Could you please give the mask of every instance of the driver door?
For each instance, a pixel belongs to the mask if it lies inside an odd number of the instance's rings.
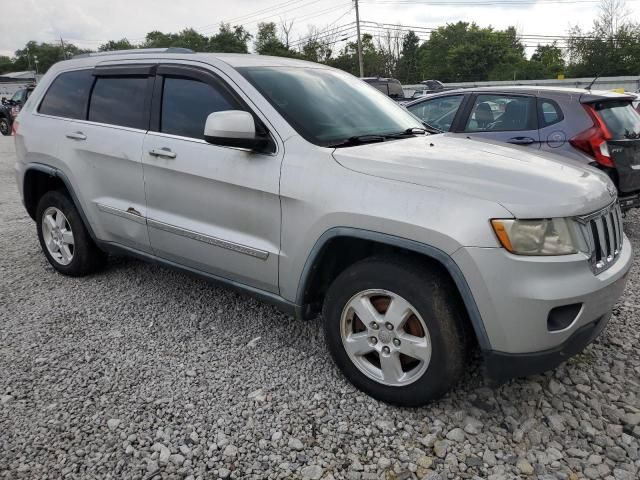
[[[442,132],[449,132],[457,115],[461,108],[464,98],[464,94],[456,94],[427,99],[407,107],[408,110],[419,118],[428,125]]]
[[[218,111],[250,109],[221,77],[203,68],[172,64],[158,66],[152,104],[152,126],[145,138],[142,157],[148,214],[147,223],[151,248],[156,256],[195,270],[264,290],[277,293],[281,216],[279,193],[280,167],[283,149],[277,146],[272,153],[256,153],[244,149],[210,144],[203,140],[206,116]]]

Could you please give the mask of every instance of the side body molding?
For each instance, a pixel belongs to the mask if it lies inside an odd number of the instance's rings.
[[[372,241],[393,246],[423,254],[437,261],[445,267],[454,281],[461,295],[478,341],[481,350],[486,351],[491,350],[491,345],[478,308],[472,293],[464,276],[458,265],[447,253],[433,246],[404,238],[373,231],[349,227],[335,227],[324,232],[314,245],[305,263],[297,289],[295,304],[299,306],[303,305],[305,291],[318,257],[326,243],[330,240],[337,237],[349,237]]]
[[[76,208],[80,214],[84,224],[92,239],[92,240],[98,244],[99,242],[82,208],[82,206],[68,177],[60,170],[45,164],[37,163],[33,162],[26,165],[25,172],[24,181],[26,181],[27,173],[31,170],[38,171],[59,179],[63,182],[69,193]]]

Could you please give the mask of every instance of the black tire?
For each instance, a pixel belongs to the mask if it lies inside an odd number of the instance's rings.
[[[49,263],[60,273],[70,276],[82,276],[90,274],[98,270],[104,266],[107,255],[96,246],[86,228],[76,208],[70,198],[62,192],[56,190],[46,192],[40,200],[37,207],[36,222],[39,241],[42,249]],[[45,243],[43,229],[44,214],[51,207],[57,208],[63,213],[72,232],[74,239],[72,260],[66,265],[62,264],[52,256]]]
[[[0,117],[0,133],[4,136],[10,136],[11,134],[11,125],[9,121],[6,117]]]
[[[444,395],[455,385],[462,372],[466,355],[463,329],[464,313],[455,287],[449,278],[437,269],[432,270],[418,262],[412,261],[400,256],[370,257],[356,263],[341,273],[331,285],[326,295],[323,307],[323,319],[326,342],[333,358],[340,370],[354,386],[371,396],[384,402],[401,406],[414,407],[423,405]],[[416,310],[427,326],[431,347],[431,356],[425,371],[416,380],[406,385],[390,386],[379,382],[364,374],[351,359],[344,348],[341,333],[341,321],[342,313],[349,301],[360,292],[374,289],[383,289],[398,295],[409,302]]]

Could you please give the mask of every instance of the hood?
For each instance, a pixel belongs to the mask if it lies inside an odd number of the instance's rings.
[[[398,181],[417,184],[499,203],[517,218],[539,218],[581,215],[593,212],[611,203],[615,196],[615,187],[605,174],[595,169],[564,158],[527,151],[490,142],[474,140],[441,134],[336,149],[333,154],[336,161],[346,168],[362,173]]]

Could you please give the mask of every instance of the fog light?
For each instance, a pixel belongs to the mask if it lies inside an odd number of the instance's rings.
[[[582,308],[582,303],[575,303],[577,304],[572,304],[553,308],[549,313],[547,323],[548,331],[553,332],[562,330],[568,327],[576,319]]]

